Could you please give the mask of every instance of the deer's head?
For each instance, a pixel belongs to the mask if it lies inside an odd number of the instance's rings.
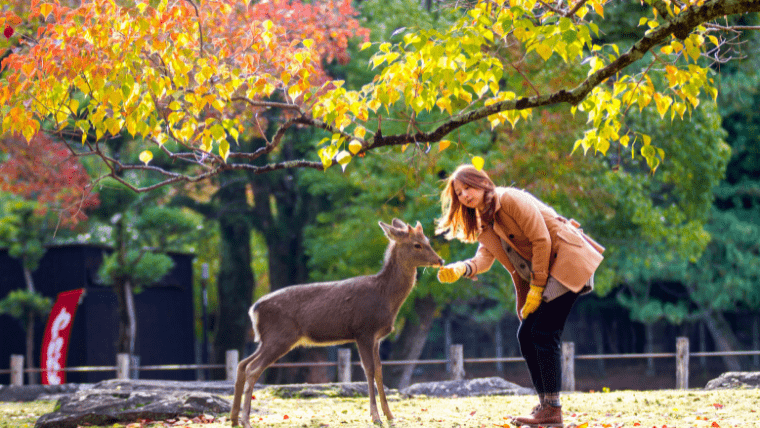
[[[430,245],[429,240],[424,234],[422,226],[420,222],[414,227],[398,219],[393,219],[391,226],[381,221],[378,222],[388,239],[395,243],[395,249],[401,257],[401,262],[407,264],[411,264],[416,267],[421,266],[431,266],[438,267],[442,266],[444,262]]]

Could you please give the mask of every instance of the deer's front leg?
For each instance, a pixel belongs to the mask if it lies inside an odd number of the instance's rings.
[[[377,386],[381,407],[384,413],[388,420],[392,420],[393,416],[387,403],[384,387],[381,362],[379,354],[379,340],[374,343],[373,348],[374,369],[375,375],[375,382]]]
[[[373,423],[382,424],[377,408],[374,389],[375,369],[372,340],[357,340],[357,346],[362,364],[368,384],[368,393],[370,404],[370,412]]]

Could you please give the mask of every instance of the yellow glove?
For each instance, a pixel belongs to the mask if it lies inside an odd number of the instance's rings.
[[[465,262],[456,262],[440,268],[437,276],[439,281],[443,283],[450,283],[454,282],[466,273],[467,268]]]
[[[537,310],[542,301],[542,295],[545,287],[536,286],[531,284],[529,292],[527,295],[526,300],[522,308],[521,313],[522,318],[525,319],[529,315]]]

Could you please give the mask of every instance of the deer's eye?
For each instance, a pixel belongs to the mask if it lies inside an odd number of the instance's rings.
[[[414,248],[418,249],[422,249],[423,248],[421,244],[417,243],[415,243],[414,246]]]

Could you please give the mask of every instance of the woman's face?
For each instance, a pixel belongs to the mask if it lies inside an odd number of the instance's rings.
[[[479,188],[471,187],[461,181],[454,179],[452,183],[452,187],[460,203],[469,208],[474,208],[480,210],[484,209],[484,196],[485,190]]]

